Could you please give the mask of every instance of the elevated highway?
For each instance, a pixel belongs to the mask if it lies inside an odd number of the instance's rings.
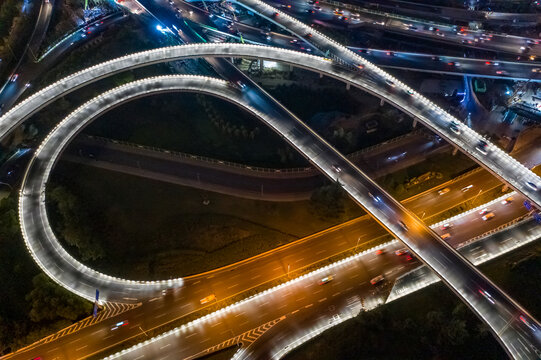
[[[223,81],[214,79],[180,76],[145,79],[112,90],[95,98],[76,110],[54,129],[37,151],[26,175],[20,199],[20,215],[23,234],[30,249],[40,248],[33,241],[44,238],[48,241],[54,236],[46,221],[44,198],[46,180],[58,155],[67,142],[89,121],[108,109],[131,98],[146,95],[155,91],[171,91],[174,87],[167,81],[186,81],[177,89],[192,91],[219,96],[242,107],[263,121],[281,135],[330,178],[339,182],[352,198],[372,214],[383,226],[400,239],[434,271],[459,296],[491,327],[512,357],[521,358],[531,349],[541,349],[535,334],[537,322],[523,309],[481,274],[466,260],[444,242],[418,218],[387,194],[357,168],[299,120],[284,116],[274,108],[270,108],[252,92],[236,88]],[[498,305],[493,306],[477,294],[480,289],[490,292]],[[51,266],[39,265],[51,276]],[[77,289],[77,293],[88,298],[83,289]],[[533,325],[533,330],[524,323],[524,318]],[[526,346],[521,344],[520,338],[527,338]],[[79,280],[76,286],[83,287],[85,282]],[[112,299],[111,293],[106,293],[107,299]],[[92,273],[89,280],[97,274]],[[45,229],[44,234],[38,232]],[[62,254],[63,260],[67,254]],[[35,250],[32,254],[37,257]]]

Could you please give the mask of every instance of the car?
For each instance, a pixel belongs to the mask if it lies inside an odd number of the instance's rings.
[[[343,170],[336,164],[332,164],[334,165],[331,165],[332,170],[337,173],[339,173]]]
[[[330,275],[327,276],[323,278],[319,281],[319,285],[323,285],[328,283],[333,280],[333,277]]]
[[[492,212],[491,212],[487,214],[483,216],[482,215],[482,220],[485,221],[487,221],[493,218],[494,218],[495,214]]]
[[[440,239],[446,239],[451,237],[451,234],[450,233],[446,233],[444,235],[443,233],[440,237],[442,238]]]
[[[32,83],[28,82],[25,84],[25,88],[28,88],[32,85],[30,84]]]
[[[290,8],[293,7],[289,4],[281,4],[280,6],[283,8]]]
[[[414,91],[410,89],[406,89],[406,93],[410,95],[411,96],[415,95],[414,94]]]
[[[501,204],[506,205],[506,204],[510,204],[513,200],[513,198],[511,197],[509,197],[501,201]]]
[[[403,248],[395,251],[395,255],[399,256],[407,254],[410,251],[406,248]]]
[[[447,187],[446,188],[440,189],[438,192],[438,193],[440,196],[445,194],[449,192],[451,189]]]
[[[538,189],[537,185],[532,182],[527,181],[526,184],[528,187],[535,191],[539,190]]]
[[[119,328],[127,326],[130,323],[126,320],[119,322],[114,325],[111,329],[111,331],[113,331],[119,329]]]
[[[439,61],[442,59],[438,56],[433,56],[430,58],[434,61]]]
[[[451,131],[457,135],[460,135],[461,133],[458,123],[454,121],[452,121],[449,127]]]
[[[494,306],[495,302],[493,298],[487,291],[480,289],[477,291],[491,303],[492,303]]]
[[[446,223],[440,226],[441,231],[442,230],[446,230],[450,229],[453,225],[450,223]]]
[[[378,196],[373,195],[370,191],[368,194],[374,201],[375,202],[379,203],[380,201],[381,203],[381,198]]]
[[[408,231],[409,229],[406,224],[402,221],[399,221],[399,224],[404,231]]]
[[[488,213],[489,212],[491,211],[487,208],[485,208],[479,211],[479,215],[484,215]]]
[[[313,7],[315,8],[314,9],[318,11],[321,11],[322,10],[321,6],[317,5]]]
[[[383,249],[379,249],[375,251],[375,253],[376,255],[380,255],[384,253],[385,251]]]
[[[541,73],[541,68],[535,68],[531,70],[532,72],[537,73]]]
[[[386,54],[388,56],[392,56],[393,57],[397,55],[395,53],[391,51],[387,51]]]
[[[200,304],[206,304],[216,299],[216,298],[215,294],[211,294],[205,297],[200,300]]]
[[[19,76],[19,74],[17,73],[15,74],[13,74],[10,79],[11,82],[15,82]]]
[[[519,318],[521,321],[522,322],[527,326],[533,331],[536,332],[538,330],[536,326],[531,323],[527,320],[525,315],[520,315]]]
[[[508,73],[504,70],[499,70],[495,72],[497,73],[496,74],[500,75],[504,75]]]
[[[390,80],[386,79],[385,82],[385,83],[391,87],[395,87],[395,83]]]
[[[162,290],[162,294],[163,296],[173,293],[174,289],[175,288],[167,288]]]
[[[384,278],[384,276],[383,275],[379,275],[375,277],[370,280],[370,282],[372,285],[376,285],[382,282],[383,282]]]
[[[238,80],[237,82],[236,80],[236,83],[239,87],[241,89],[245,89],[246,87],[246,83],[245,85],[242,81]]]
[[[500,65],[499,62],[497,62],[485,61],[485,65],[492,66],[498,66]]]
[[[488,143],[483,140],[481,140],[476,147],[476,150],[480,152],[481,154],[486,155],[488,154]]]
[[[461,189],[462,192],[466,192],[472,188],[473,186],[474,185],[469,185]]]

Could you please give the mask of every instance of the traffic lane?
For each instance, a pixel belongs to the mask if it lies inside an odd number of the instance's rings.
[[[307,175],[300,173],[301,179],[292,176],[284,177],[269,177],[259,176],[254,172],[240,173],[241,169],[235,171],[234,167],[230,171],[224,168],[214,167],[210,164],[192,164],[186,161],[178,161],[173,156],[169,159],[142,153],[135,154],[107,147],[79,145],[69,148],[65,158],[72,161],[82,162],[91,165],[96,161],[112,163],[116,166],[124,166],[151,172],[157,174],[190,180],[196,183],[203,183],[229,187],[243,192],[260,193],[265,192],[265,195],[276,193],[280,194],[289,192],[294,193],[310,193],[316,188],[324,184],[324,179],[313,171]],[[78,151],[83,150],[82,156]]]
[[[208,184],[237,190],[239,195],[246,194],[268,197],[277,196],[274,200],[279,200],[282,194],[296,197],[289,200],[300,199],[304,200],[309,197],[313,190],[325,183],[323,176],[310,166],[308,171],[290,172],[277,170],[279,173],[249,171],[249,166],[243,171],[242,167],[234,168],[221,165],[218,159],[215,164],[193,161],[172,155],[166,150],[159,153],[144,149],[139,150],[134,147],[121,147],[114,144],[106,144],[85,139],[72,143],[64,152],[62,159],[113,170],[126,171],[131,174],[151,172],[157,180],[172,181],[176,183],[185,181],[184,185],[197,187]],[[408,137],[409,142],[398,141],[387,146],[382,150],[376,149],[367,153],[355,153],[348,157],[354,162],[368,168],[367,172],[373,176],[408,166],[413,161],[419,161],[417,152],[427,153],[439,149],[440,143],[432,141],[421,134],[415,137]],[[112,165],[102,164],[103,161]]]
[[[513,354],[512,345],[516,346],[517,331],[525,332],[522,327],[508,328],[507,323],[516,321],[516,313],[525,313],[513,301],[498,289],[477,271],[472,271],[473,267],[466,260],[444,244],[441,240],[403,209],[396,207],[391,198],[369,183],[360,185],[366,188],[360,191],[368,191],[382,199],[377,207],[377,211],[371,211],[389,225],[393,219],[400,219],[400,227],[393,229],[414,253],[422,257],[439,276],[482,318],[488,322],[492,330],[498,334],[503,332],[506,348]],[[498,293],[495,297],[501,306],[493,308],[473,295],[480,288],[493,293]],[[350,169],[344,167],[342,178],[348,177],[342,182],[351,188],[348,192],[354,195],[359,187],[356,183]],[[537,346],[537,340],[531,330],[528,336],[528,345]],[[346,166],[342,162],[340,166]]]
[[[33,353],[39,357],[44,353],[50,351],[61,356],[63,350],[60,346],[65,346],[78,337],[85,339],[96,335],[95,331],[100,331],[100,339],[105,341],[93,349],[97,349],[108,344],[113,344],[117,338],[109,337],[111,328],[120,321],[129,320],[130,326],[116,333],[118,337],[129,337],[138,332],[133,329],[146,330],[156,324],[150,320],[168,321],[185,313],[197,308],[199,299],[212,293],[216,287],[207,287],[214,279],[218,279],[220,274],[213,273],[202,276],[186,279],[186,288],[177,289],[162,298],[157,298],[149,302],[144,303],[143,306],[120,315],[106,322],[86,328],[46,345],[42,345]],[[279,276],[285,274],[287,270],[287,262],[281,260],[276,254],[272,254],[255,261],[251,261],[225,274],[227,286],[221,286],[224,290],[233,285],[229,291],[218,292],[217,297],[221,299],[226,297],[233,290],[241,290],[241,286],[236,286],[236,282],[244,279],[248,282],[264,282],[273,276]],[[357,242],[357,235],[367,230],[368,225],[361,222],[355,226],[349,225],[339,231],[349,234],[351,238],[350,243],[344,243],[334,240],[335,236],[328,233],[317,238],[322,241],[306,241],[301,243],[308,246],[306,251],[297,256],[301,259],[308,260],[310,255],[320,258],[329,254],[329,244],[332,244],[338,253],[340,247],[350,247],[352,242]],[[378,269],[373,267],[377,264],[371,259],[378,258],[373,255],[367,265],[361,267],[377,275]],[[172,308],[176,311],[170,316],[162,316],[160,309]],[[383,234],[387,234],[376,222],[370,221]],[[275,262],[264,266],[264,264],[271,256]],[[385,252],[385,255],[392,255],[392,249]],[[384,254],[383,260],[392,260],[392,256],[388,259]],[[139,318],[150,322],[140,323]],[[351,274],[352,279],[356,278],[356,274]],[[290,258],[289,262],[293,263],[293,258]],[[132,332],[127,330],[133,326]],[[321,247],[316,247],[318,242]],[[170,305],[171,300],[175,305]],[[250,285],[244,285],[245,289]],[[250,264],[254,267],[245,266]],[[464,251],[469,251],[467,247]]]
[[[488,191],[503,185],[499,180],[483,169],[479,169],[469,174],[454,181],[447,182],[404,201],[404,205],[415,214],[424,218],[435,215],[441,212],[452,208],[466,201],[474,199]]]
[[[355,14],[346,9],[341,10],[343,14],[335,13],[335,9],[325,4],[317,4],[322,9],[311,14],[311,15],[319,20],[326,21],[336,25],[344,26],[348,24],[360,24],[411,36],[424,38],[439,42],[450,43],[462,46],[497,51],[503,51],[520,55],[525,52],[520,48],[527,43],[528,38],[502,36],[486,32],[482,32],[466,30],[461,32],[462,35],[457,35],[457,28],[452,26],[438,25],[440,26],[427,25],[427,23],[411,20],[405,21],[378,15],[373,15],[365,13],[359,14]],[[282,6],[275,2],[271,1],[267,1],[268,4],[293,15],[303,15],[309,7],[303,2],[298,2],[290,8]],[[539,55],[540,51],[536,48],[532,48],[527,54]],[[343,16],[350,16],[347,20],[338,17]],[[467,42],[471,40],[471,44]]]
[[[413,69],[424,71],[461,75],[484,76],[506,79],[518,78],[525,79],[541,80],[541,76],[538,70],[540,65],[530,62],[516,62],[502,61],[490,59],[476,59],[455,57],[438,54],[421,54],[396,51],[349,47],[352,50],[358,53],[363,57],[382,67],[391,67]]]
[[[434,230],[440,235],[448,234],[449,237],[446,237],[446,242],[455,247],[472,238],[470,228],[475,228],[478,234],[484,234],[496,228],[492,222],[498,217],[498,225],[506,224],[528,213],[528,211],[523,205],[524,198],[519,195],[508,196],[511,201],[504,204],[499,202],[481,210],[472,212],[466,216],[461,217],[441,226]],[[491,212],[495,217],[490,217]],[[482,219],[487,215],[486,220]]]
[[[334,272],[333,280],[328,283],[320,285],[322,275],[316,274],[235,307],[229,311],[213,317],[194,326],[186,327],[179,331],[177,335],[168,336],[155,342],[149,346],[144,346],[121,357],[126,359],[167,357],[176,358],[183,358],[193,355],[251,329],[255,329],[261,325],[285,316],[295,315],[302,309],[314,309],[319,310],[330,305],[348,303],[343,297],[351,294],[360,295],[367,298],[367,303],[372,298],[384,298],[384,291],[378,291],[369,282],[373,274],[387,274],[387,279],[389,283],[402,274],[418,265],[413,261],[405,264],[403,257],[393,255],[387,264],[382,264],[376,271],[367,272],[354,261],[342,266]],[[398,249],[401,245],[396,243],[389,247],[389,253]],[[346,290],[342,291],[345,286]]]
[[[65,54],[69,50],[73,49],[94,38],[105,30],[112,24],[127,18],[120,13],[115,15],[107,17],[102,20],[97,20],[98,24],[103,21],[100,28],[90,34],[86,35],[83,30],[78,30],[71,35],[38,62],[30,61],[24,63],[19,67],[17,80],[8,84],[0,94],[0,103],[4,105],[0,110],[0,115],[10,109],[22,95],[27,91],[31,91],[33,86],[33,82],[43,74],[48,69],[55,65]]]

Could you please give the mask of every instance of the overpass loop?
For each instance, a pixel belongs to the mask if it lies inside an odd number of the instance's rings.
[[[438,237],[416,218],[383,191],[364,174],[298,119],[284,120],[278,110],[263,108],[250,91],[242,91],[222,80],[184,75],[180,76],[160,77],[141,80],[116,88],[98,96],[80,107],[54,128],[37,150],[25,175],[20,198],[20,214],[22,231],[27,245],[40,267],[56,281],[71,290],[87,298],[92,298],[95,285],[105,289],[107,300],[120,295],[124,301],[159,290],[156,284],[144,284],[138,288],[127,286],[136,282],[120,281],[86,268],[62,249],[48,223],[44,201],[46,181],[58,157],[71,138],[77,134],[87,123],[109,109],[133,98],[165,91],[193,91],[221,97],[238,105],[257,117],[279,133],[328,176],[341,182],[344,188],[358,203],[364,207],[385,227],[404,241],[432,269],[483,319],[487,322],[495,333],[499,333],[500,339],[511,354],[510,345],[516,346],[517,331],[525,332],[516,321],[516,313],[526,316],[532,323],[536,323],[534,319],[480,274],[466,261],[440,241],[433,242]],[[478,286],[489,290],[501,303],[504,310],[487,307],[475,294]],[[375,203],[369,194],[376,194],[383,199],[383,204]],[[335,66],[325,59],[319,59],[322,65]],[[431,253],[434,245],[444,257]],[[188,44],[177,49],[197,48]],[[336,163],[344,170],[336,174]],[[526,334],[535,348],[539,345]],[[403,226],[397,226],[397,218],[402,219]],[[261,53],[262,47],[250,47]],[[309,60],[314,61],[314,56],[307,56]],[[297,56],[294,51],[286,53]],[[338,66],[339,71],[348,71]],[[503,324],[498,316],[505,320]]]
[[[255,0],[241,0],[244,4],[248,3],[253,10],[268,18],[281,21],[280,25],[302,37],[311,32],[309,38],[344,67],[331,60],[293,51],[262,46],[231,44],[196,44],[156,49],[133,54],[105,62],[80,71],[45,88],[20,103],[0,118],[0,140],[31,115],[56,99],[86,84],[122,71],[156,63],[196,57],[236,57],[259,58],[284,62],[328,75],[363,89],[385,100],[419,120],[458,147],[497,176],[539,205],[541,196],[536,188],[541,188],[541,179],[494,145],[487,142],[487,156],[483,157],[475,150],[482,138],[475,132],[407,86],[341,45],[314,31],[307,26],[267,5]],[[386,228],[402,240],[480,317],[487,322],[507,351],[514,358],[536,358],[527,355],[541,348],[541,339],[532,332],[541,325],[529,314],[443,242],[417,218],[406,210],[373,182],[369,178],[300,121],[281,122],[280,116],[272,118],[265,109],[253,110],[258,100],[248,93],[242,95],[238,104],[261,119],[278,132],[330,178],[341,182],[345,190]],[[39,166],[28,169],[20,199],[20,213],[23,235],[34,258],[49,276],[83,297],[90,298],[87,287],[82,289],[81,273],[91,280],[90,288],[96,283],[111,290],[110,294],[118,292],[124,301],[135,301],[129,293],[140,294],[155,293],[169,284],[158,282],[137,282],[109,277],[86,267],[69,256],[60,245],[42,249],[43,255],[54,250],[69,263],[71,278],[62,284],[54,270],[56,263],[42,261],[32,242],[37,230],[43,230],[46,239],[54,235],[43,219],[45,182],[27,176],[34,170],[47,175],[55,162],[42,162],[38,156],[45,148],[44,142],[31,163]],[[489,306],[476,294],[480,287],[491,292],[500,305],[496,308]],[[90,101],[102,101],[118,95],[115,89]],[[384,200],[382,204],[372,202],[370,195],[376,194]],[[58,125],[46,140],[61,133]],[[28,229],[27,225],[36,221],[44,225]],[[83,106],[71,115],[91,111]],[[206,85],[218,85],[215,79]],[[460,131],[450,131],[451,124]],[[40,209],[33,216],[30,209]],[[175,284],[180,285],[183,280],[177,279]],[[351,68],[363,69],[352,73]],[[200,93],[207,90],[199,87]],[[524,345],[520,338],[527,339]]]

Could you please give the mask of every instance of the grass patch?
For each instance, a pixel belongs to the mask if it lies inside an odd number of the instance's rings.
[[[85,216],[70,216],[71,225],[67,227],[59,218],[60,206],[53,206],[51,210],[51,221],[58,234],[65,233],[71,236],[88,237],[89,242],[108,250],[101,259],[85,261],[91,266],[112,275],[126,276],[136,279],[163,279],[172,276],[183,276],[216,268],[263,252],[361,215],[363,211],[349,199],[344,199],[343,211],[338,218],[321,217],[315,212],[309,201],[289,202],[269,202],[237,198],[92,168],[81,165],[61,162],[55,171],[50,189],[62,185],[72,194],[77,194],[77,198],[68,202],[76,204],[76,212]],[[78,257],[76,247],[67,247]],[[208,200],[209,204],[205,205],[203,200]]]
[[[184,94],[163,94],[133,101],[107,113],[98,121],[89,126],[84,132],[94,135],[111,137],[116,139],[224,160],[265,167],[308,167],[308,162],[288,145],[275,133],[250,114],[223,100],[207,96],[182,93]]]

